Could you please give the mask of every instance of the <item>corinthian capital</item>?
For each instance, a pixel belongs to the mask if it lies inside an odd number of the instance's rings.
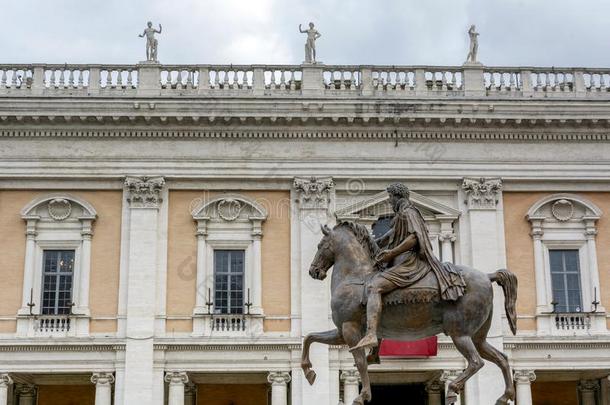
[[[464,178],[463,180],[462,187],[467,196],[468,208],[471,209],[495,209],[498,201],[498,197],[499,193],[502,189],[502,180],[499,178],[480,178],[476,179],[472,178]]]
[[[329,205],[331,195],[334,185],[332,178],[327,178],[321,179],[314,177],[309,178],[294,178],[294,187],[297,194],[297,200],[302,209],[327,209]]]
[[[162,201],[161,194],[165,182],[162,177],[156,177],[152,178],[148,177],[127,177],[125,180],[125,185],[127,193],[127,200],[129,203],[131,208],[159,208]]]

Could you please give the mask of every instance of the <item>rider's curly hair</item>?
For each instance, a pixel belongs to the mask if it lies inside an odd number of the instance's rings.
[[[389,185],[386,190],[391,195],[401,198],[409,198],[410,192],[407,186],[401,183],[394,183],[390,185]]]

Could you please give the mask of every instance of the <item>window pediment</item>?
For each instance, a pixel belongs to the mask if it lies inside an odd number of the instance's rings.
[[[578,195],[563,193],[548,196],[538,201],[531,207],[527,214],[527,219],[531,221],[536,220],[543,220],[547,222],[558,222],[567,224],[575,222],[580,222],[588,220],[596,220],[600,218],[602,214],[601,209],[591,202]]]
[[[238,221],[248,221],[257,220],[262,221],[267,218],[267,212],[265,208],[257,202],[247,197],[237,194],[226,194],[205,202],[194,210],[192,213],[194,219],[205,219],[213,221],[225,221],[229,222]]]
[[[21,213],[22,219],[36,219],[45,222],[55,222],[89,220],[95,220],[97,216],[97,212],[91,204],[77,197],[64,193],[56,193],[52,194],[48,194],[33,200],[22,209]]]

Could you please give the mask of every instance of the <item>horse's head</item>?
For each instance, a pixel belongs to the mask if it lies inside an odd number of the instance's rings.
[[[310,267],[309,273],[314,279],[323,280],[326,278],[328,270],[335,264],[335,270],[340,261],[348,260],[351,264],[346,269],[353,272],[359,272],[364,273],[373,271],[375,264],[375,258],[379,249],[374,240],[365,226],[352,222],[344,221],[335,226],[332,230],[326,225],[321,226],[322,232],[324,236],[318,245],[318,249]]]
[[[328,270],[332,267],[335,261],[335,256],[332,244],[332,230],[326,225],[322,225],[321,229],[324,236],[318,245],[318,249],[310,267],[309,273],[312,278],[320,280],[324,280],[326,278]]]

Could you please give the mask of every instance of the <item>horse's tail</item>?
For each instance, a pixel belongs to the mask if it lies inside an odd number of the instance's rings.
[[[502,287],[505,298],[505,309],[509,324],[513,335],[516,335],[517,329],[517,323],[516,306],[518,282],[517,277],[512,273],[506,269],[501,269],[489,275],[491,282],[495,282]]]

